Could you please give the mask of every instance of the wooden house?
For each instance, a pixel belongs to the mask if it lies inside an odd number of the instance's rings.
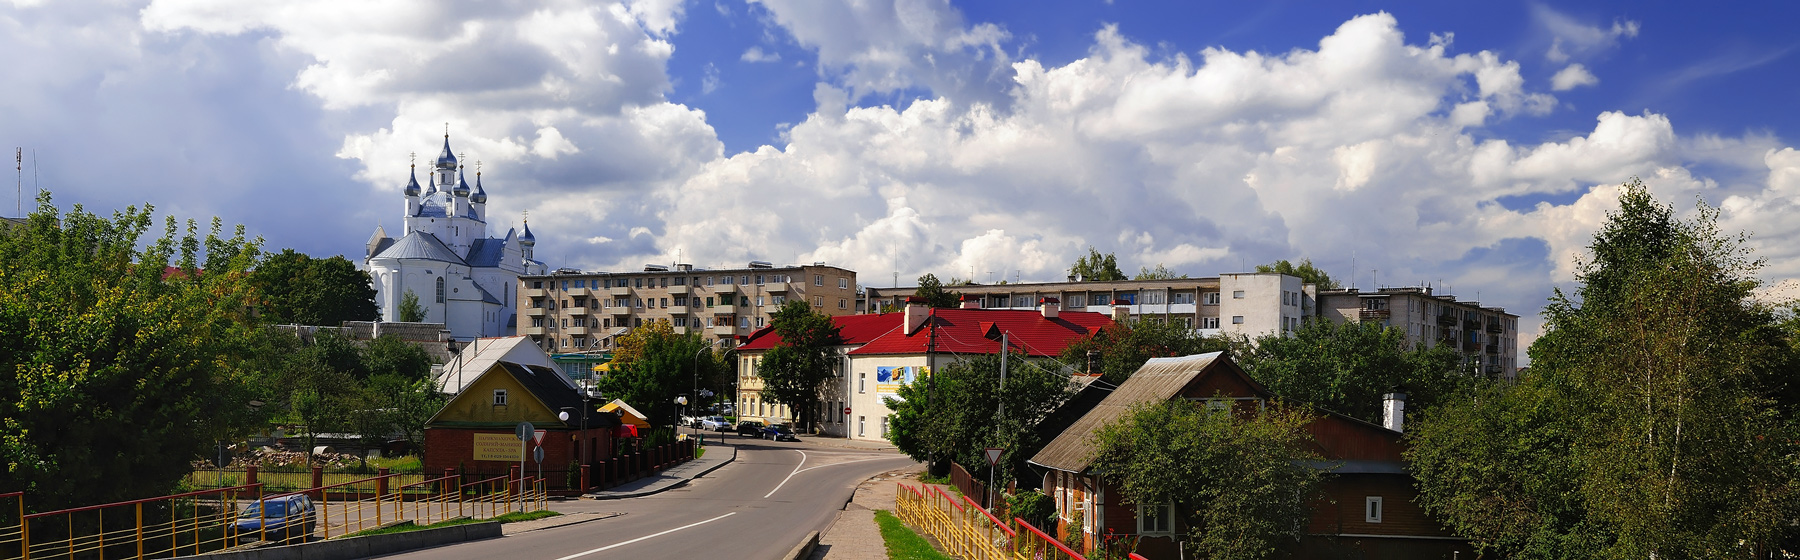
[[[524,458],[528,474],[537,475],[529,447],[541,445],[544,451],[543,471],[551,489],[562,489],[579,477],[567,475],[581,464],[595,464],[613,458],[615,434],[620,422],[619,415],[592,410],[598,401],[585,401],[575,385],[559,372],[547,367],[498,360],[465,385],[425,426],[425,469],[428,474],[439,474],[449,470],[470,477],[490,477],[508,474]],[[523,445],[514,435],[519,422],[530,422],[535,429],[547,432],[542,441]],[[583,432],[582,413],[588,411]],[[560,418],[562,412],[568,412],[568,421]]]

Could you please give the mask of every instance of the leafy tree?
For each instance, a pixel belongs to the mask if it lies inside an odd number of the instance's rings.
[[[1546,332],[1531,348],[1533,367],[1516,391],[1429,414],[1415,432],[1409,454],[1420,476],[1421,504],[1481,548],[1505,555],[1613,558],[1751,557],[1777,554],[1796,536],[1791,522],[1800,512],[1794,403],[1782,400],[1796,372],[1793,344],[1773,310],[1753,299],[1760,264],[1745,247],[1746,237],[1719,234],[1717,211],[1702,204],[1693,220],[1681,220],[1634,180],[1621,189],[1620,206],[1594,236],[1591,259],[1579,265],[1575,295],[1556,292],[1545,312]],[[1520,475],[1470,485],[1471,465],[1508,464]],[[1492,444],[1455,447],[1479,431],[1494,433]],[[1503,516],[1472,505],[1480,500],[1507,505]],[[1582,543],[1580,548],[1558,550],[1563,543]]]
[[[1240,362],[1247,372],[1282,399],[1310,404],[1371,422],[1381,422],[1381,395],[1398,389],[1408,393],[1408,410],[1417,411],[1432,407],[1483,383],[1471,370],[1462,366],[1462,356],[1446,344],[1405,350],[1405,332],[1373,322],[1337,324],[1328,320],[1308,320],[1290,336],[1271,334],[1256,338],[1254,348],[1242,356]]]
[[[918,287],[914,296],[921,298],[930,306],[934,308],[957,308],[960,304],[960,297],[957,293],[944,290],[943,286],[934,274],[928,273],[918,279]]]
[[[1082,281],[1114,281],[1127,279],[1126,275],[1118,268],[1115,256],[1111,252],[1103,255],[1090,245],[1088,255],[1077,259],[1069,270],[1069,275],[1078,277]]]
[[[1330,277],[1325,271],[1314,266],[1309,259],[1302,260],[1298,265],[1284,259],[1267,265],[1256,265],[1256,273],[1279,273],[1301,278],[1304,283],[1316,284],[1318,290],[1333,290],[1341,288],[1339,283]]]
[[[676,397],[688,393],[700,379],[716,379],[725,366],[717,353],[710,351],[711,346],[696,333],[675,334],[671,325],[665,321],[654,321],[633,329],[619,340],[609,372],[596,380],[594,387],[610,398],[621,399],[648,415],[651,424],[673,426],[678,419],[678,405],[674,402]]]
[[[1308,465],[1321,458],[1311,450],[1312,440],[1305,426],[1314,419],[1308,411],[1276,404],[1261,410],[1212,410],[1200,403],[1178,399],[1139,405],[1127,416],[1098,430],[1093,470],[1120,489],[1125,501],[1135,504],[1173,504],[1176,515],[1187,526],[1187,549],[1202,558],[1247,559],[1271,557],[1280,545],[1297,540],[1309,516],[1311,501],[1324,474]]]
[[[763,394],[768,401],[788,405],[800,421],[802,428],[809,428],[817,413],[821,387],[833,374],[833,347],[842,343],[839,331],[829,316],[816,312],[802,299],[787,301],[771,318],[771,325],[781,340],[765,354],[757,372],[764,383]]]
[[[1087,371],[1090,351],[1094,358],[1093,367],[1110,383],[1121,383],[1151,358],[1189,355],[1230,349],[1231,343],[1222,337],[1204,337],[1194,330],[1173,322],[1147,321],[1138,320],[1110,325],[1069,345],[1060,356],[1063,362],[1079,370]]]
[[[189,470],[189,462],[254,419],[245,365],[255,330],[247,324],[251,290],[244,277],[259,254],[259,241],[244,238],[242,226],[227,238],[218,219],[204,238],[192,220],[181,233],[175,218],[168,218],[162,238],[139,244],[152,223],[150,207],[130,207],[105,219],[77,206],[61,215],[45,192],[25,225],[0,230],[0,331],[0,396],[0,465],[5,465],[0,492],[23,491],[33,508],[50,509],[167,494]]]
[[[406,289],[402,295],[398,310],[399,322],[421,322],[425,320],[426,316],[426,309],[420,304],[418,296],[410,289]]]
[[[396,335],[385,334],[366,343],[361,350],[361,366],[373,376],[390,375],[409,382],[418,381],[430,381],[432,357],[422,347],[407,342]]]
[[[289,248],[269,256],[251,274],[252,283],[258,291],[264,319],[271,322],[313,325],[338,325],[345,321],[372,321],[378,318],[371,279],[367,273],[356,269],[355,265],[341,256],[318,260]]]
[[[1003,486],[1028,470],[1024,463],[1048,442],[1040,441],[1033,428],[1071,395],[1067,376],[1046,369],[1056,364],[1035,364],[1022,355],[1010,356],[1004,387],[1000,383],[1000,361],[998,356],[979,356],[943,367],[929,378],[899,388],[897,398],[887,399],[886,404],[895,413],[890,416],[889,440],[901,451],[917,460],[934,462],[947,458],[963,465],[972,474],[985,480],[989,470],[981,451],[991,446],[1006,449],[1001,460],[1002,468],[995,472],[995,484]]]
[[[1158,263],[1154,270],[1148,268],[1140,267],[1140,272],[1132,279],[1137,280],[1159,280],[1183,278],[1187,278],[1187,274],[1182,274],[1178,275],[1172,271],[1164,267],[1163,263]]]

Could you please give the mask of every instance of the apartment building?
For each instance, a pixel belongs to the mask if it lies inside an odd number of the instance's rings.
[[[1368,291],[1349,289],[1323,291],[1318,296],[1319,315],[1339,323],[1373,321],[1404,330],[1408,347],[1448,344],[1463,354],[1470,369],[1494,379],[1516,381],[1518,365],[1518,316],[1497,307],[1482,307],[1478,302],[1459,301],[1452,295],[1436,295],[1431,287],[1391,287]]]
[[[831,316],[852,314],[856,290],[856,272],[822,263],[778,267],[768,262],[754,261],[741,268],[705,269],[686,264],[648,266],[638,272],[592,272],[564,269],[546,275],[520,276],[517,302],[519,331],[550,353],[571,353],[610,350],[620,336],[648,323],[660,321],[669,322],[677,333],[697,332],[722,347],[733,347],[738,339],[768,324],[771,315],[792,298],[809,302],[815,311]]]
[[[1116,306],[1126,309],[1134,320],[1173,321],[1208,335],[1227,333],[1255,336],[1290,331],[1298,327],[1304,318],[1315,314],[1315,287],[1297,277],[1275,273],[1234,273],[1202,278],[1090,282],[1021,283],[1011,284],[946,286],[945,290],[979,298],[976,307],[987,309],[1035,310],[1044,298],[1058,298],[1067,311],[1092,311],[1110,315]],[[914,295],[917,287],[879,288],[865,287],[865,313],[903,309],[907,297]]]

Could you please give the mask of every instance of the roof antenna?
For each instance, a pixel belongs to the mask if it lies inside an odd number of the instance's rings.
[[[15,154],[16,174],[16,189],[17,207],[16,211],[20,217],[24,216],[22,212],[22,148],[16,148]]]

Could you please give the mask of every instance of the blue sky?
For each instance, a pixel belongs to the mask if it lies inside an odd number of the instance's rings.
[[[552,265],[614,271],[676,260],[717,267],[753,260],[842,263],[876,286],[919,275],[1054,280],[1088,245],[1117,254],[1122,264],[1208,276],[1282,258],[1307,258],[1359,285],[1433,283],[1524,315],[1528,330],[1552,287],[1572,282],[1576,261],[1623,180],[1640,176],[1658,196],[1688,210],[1697,199],[1722,207],[1725,228],[1752,232],[1772,286],[1800,276],[1800,152],[1795,151],[1800,65],[1791,4],[1740,4],[1705,10],[1665,3],[1077,2],[804,1],[434,2],[183,0],[0,0],[0,48],[8,53],[11,87],[0,90],[0,137],[27,150],[25,181],[53,189],[58,205],[107,209],[148,202],[165,214],[246,224],[271,247],[359,257],[371,230],[397,224],[409,153],[435,154],[447,122],[455,148],[481,163],[498,235],[530,214],[541,257]]]

